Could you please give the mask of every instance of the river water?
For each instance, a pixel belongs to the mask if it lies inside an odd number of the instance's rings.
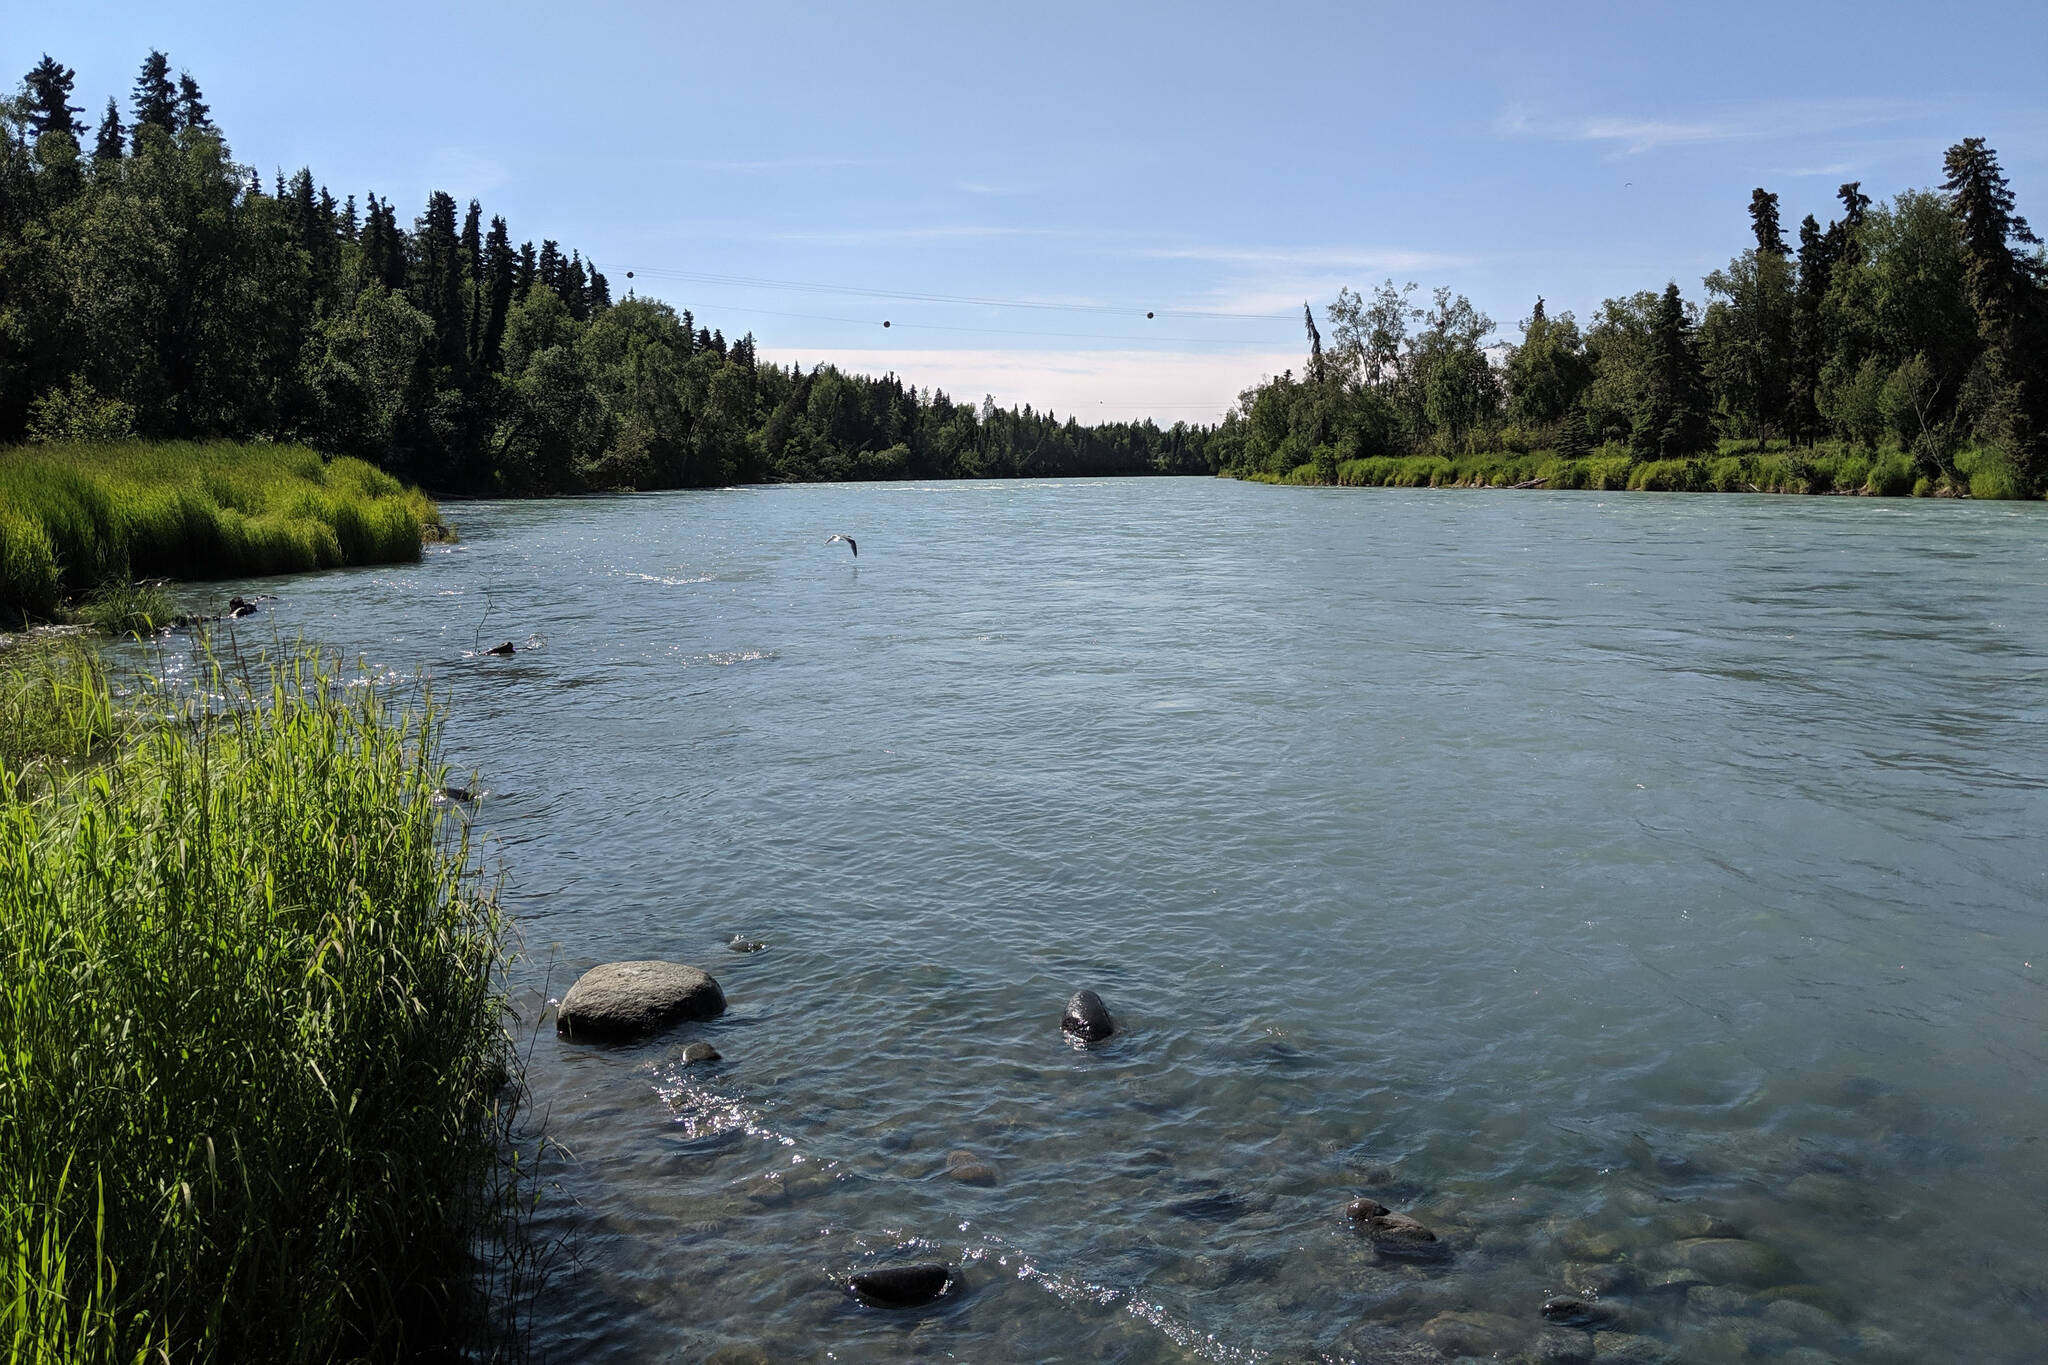
[[[551,1361],[1421,1361],[1465,1355],[1598,1360],[2039,1360],[2048,1328],[2048,849],[2048,507],[1845,499],[1264,488],[1209,479],[788,487],[450,507],[464,539],[417,564],[236,585],[280,594],[251,627],[314,638],[401,676],[425,670],[449,712],[447,745],[524,941],[516,982],[529,1019],[594,962],[655,956],[701,964],[722,982],[730,1012],[636,1047],[567,1045],[542,1014],[528,1070],[534,1104],[564,1147],[539,1224],[563,1249],[536,1316],[536,1350]],[[838,1287],[857,1268],[913,1260],[956,1266],[954,1289],[928,1310],[870,1310]],[[1382,1257],[1342,1214],[1362,1194],[1430,1223],[1449,1255],[1425,1262]],[[1058,1031],[1067,995],[1098,990],[1122,1031],[1085,1052]],[[1561,1293],[1599,1294],[1596,1327],[1546,1326],[1539,1306]],[[724,1060],[685,1067],[680,1046],[703,1038]]]

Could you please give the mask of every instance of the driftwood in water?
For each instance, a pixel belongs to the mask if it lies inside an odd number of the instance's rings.
[[[1524,489],[1540,487],[1546,484],[1548,480],[1548,476],[1542,476],[1512,485],[1512,489]]]

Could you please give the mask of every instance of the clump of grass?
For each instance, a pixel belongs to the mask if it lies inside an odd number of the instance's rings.
[[[162,584],[157,582],[110,584],[97,589],[69,612],[71,619],[106,634],[145,636],[173,622],[177,612]]]
[[[128,442],[21,447],[0,452],[0,617],[50,616],[60,600],[135,577],[198,578],[303,571],[347,564],[397,562],[418,558],[423,538],[449,535],[431,499],[361,460],[327,459],[304,447],[250,444]]]
[[[253,685],[214,675],[210,702],[175,701],[159,690],[120,704],[99,666],[54,657],[27,665],[0,658],[0,702],[40,714],[35,745],[10,737],[0,764],[0,1267],[0,1335],[18,1359],[65,1361],[388,1359],[417,1352],[447,1324],[476,1328],[493,1318],[477,1292],[477,1250],[517,1224],[519,1172],[507,1163],[509,1046],[500,984],[504,931],[494,897],[468,873],[469,843],[436,813],[435,721],[302,658]],[[52,757],[94,760],[61,780],[34,780],[33,764]]]

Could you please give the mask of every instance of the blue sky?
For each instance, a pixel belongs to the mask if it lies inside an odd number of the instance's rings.
[[[45,50],[76,70],[90,121],[156,46],[199,79],[238,157],[269,173],[308,164],[335,192],[392,196],[408,220],[437,187],[506,215],[515,239],[553,237],[597,260],[615,286],[666,299],[783,360],[827,361],[1081,416],[1213,420],[1248,383],[1300,361],[1300,305],[1392,277],[1466,292],[1512,340],[1535,295],[1585,316],[1605,297],[1676,280],[1688,294],[1749,240],[1745,206],[1756,184],[1780,192],[1788,232],[1809,210],[1826,222],[1838,182],[1859,178],[1876,198],[1938,182],[1943,148],[1981,134],[1999,151],[2024,212],[2048,226],[2048,5],[2037,3],[1238,5],[387,4],[10,4],[0,51],[18,76]]]

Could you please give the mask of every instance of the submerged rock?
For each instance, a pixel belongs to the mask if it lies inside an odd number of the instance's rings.
[[[1401,1213],[1383,1212],[1352,1217],[1353,1226],[1373,1243],[1374,1249],[1382,1255],[1412,1259],[1435,1259],[1448,1256],[1450,1250],[1439,1239],[1434,1231],[1418,1220]],[[1361,1203],[1372,1205],[1373,1201],[1366,1200]]]
[[[992,1186],[998,1183],[998,1176],[994,1167],[980,1159],[975,1153],[964,1149],[957,1149],[948,1153],[945,1159],[945,1172],[948,1177],[960,1183],[981,1186]]]
[[[694,966],[655,960],[642,960],[603,964],[584,973],[563,997],[557,1012],[557,1032],[576,1040],[618,1040],[643,1036],[681,1020],[707,1020],[724,1012],[726,1001],[716,980]]]
[[[499,656],[509,656],[514,654],[516,650],[512,642],[506,641],[485,651],[486,655]]]
[[[441,801],[453,803],[468,803],[474,799],[473,793],[467,788],[452,786],[438,788],[434,796]]]
[[[766,949],[768,945],[762,941],[748,938],[735,934],[727,945],[728,949],[736,953],[747,954],[757,953]]]
[[[1361,1220],[1387,1216],[1391,1211],[1384,1205],[1368,1197],[1359,1197],[1346,1206],[1346,1215],[1352,1219]]]
[[[1791,1259],[1764,1243],[1729,1237],[1703,1237],[1681,1241],[1669,1249],[1668,1258],[1673,1265],[1695,1272],[1713,1283],[1758,1288],[1796,1281],[1799,1277]]]
[[[1503,1314],[1479,1311],[1443,1312],[1420,1328],[1421,1335],[1433,1345],[1453,1356],[1504,1357],[1517,1351],[1530,1335],[1522,1322]]]
[[[1116,1029],[1115,1021],[1099,996],[1090,989],[1076,992],[1067,1004],[1061,1022],[1063,1031],[1082,1040],[1091,1042],[1109,1038]]]
[[[240,619],[257,613],[257,608],[238,595],[230,599],[227,615],[230,619]]]
[[[851,1277],[847,1288],[863,1303],[877,1308],[904,1308],[921,1306],[933,1302],[946,1292],[952,1282],[949,1267],[937,1264],[920,1264],[862,1272]]]
[[[680,1060],[684,1065],[722,1061],[722,1055],[709,1042],[697,1041],[689,1044],[683,1049]]]
[[[1540,1314],[1547,1321],[1560,1326],[1585,1328],[1611,1324],[1615,1318],[1614,1310],[1602,1304],[1571,1296],[1557,1296],[1547,1300],[1541,1305]]]

